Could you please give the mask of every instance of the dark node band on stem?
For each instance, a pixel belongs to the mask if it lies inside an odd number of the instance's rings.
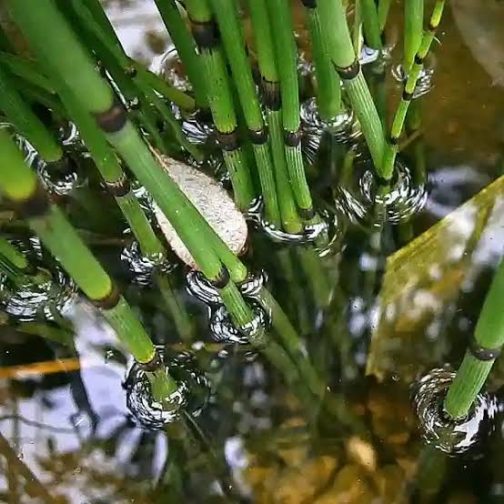
[[[127,111],[117,97],[115,97],[113,105],[107,110],[103,112],[94,114],[97,123],[101,130],[102,130],[106,133],[114,133],[119,131],[123,128],[127,121]]]
[[[437,30],[438,26],[438,24],[434,24],[433,25],[432,20],[430,20],[427,27],[429,32],[435,32]]]
[[[424,57],[417,53],[415,56],[414,61],[416,65],[423,65],[424,61]]]
[[[473,338],[470,342],[468,349],[472,356],[481,361],[492,361],[496,359],[500,356],[501,351],[501,347],[495,348],[487,348],[482,346]]]
[[[249,138],[253,145],[262,145],[266,143],[267,143],[267,132],[266,128],[263,128],[259,130],[255,130],[249,129]]]
[[[221,268],[216,278],[212,280],[210,280],[211,285],[218,289],[222,289],[226,287],[230,281],[230,276],[229,272],[225,266],[221,266]]]
[[[404,88],[402,95],[402,99],[405,101],[411,101],[413,98],[414,94],[409,92],[405,89]]]
[[[117,197],[124,197],[129,193],[131,188],[129,179],[124,172],[119,179],[115,181],[105,181],[105,186],[107,190],[112,196]]]
[[[156,350],[153,357],[150,361],[146,362],[138,362],[139,367],[145,372],[154,372],[161,368],[164,365],[161,357],[157,351]]]
[[[113,283],[110,292],[104,297],[100,299],[91,299],[92,304],[96,307],[103,310],[110,310],[116,307],[120,300],[121,296],[119,291]]]
[[[296,147],[300,144],[301,140],[301,132],[299,128],[298,130],[294,132],[286,130],[284,130],[284,142],[287,147]]]
[[[222,149],[226,151],[234,151],[240,147],[240,142],[237,129],[233,130],[235,131],[229,132],[223,132],[217,131],[216,135],[219,144]]]
[[[217,24],[213,19],[208,21],[195,21],[191,19],[191,30],[196,43],[199,49],[203,50],[205,49],[210,50],[220,45],[220,35]]]
[[[39,180],[37,182],[35,189],[31,195],[23,201],[12,201],[12,206],[19,215],[27,219],[41,217],[48,213],[50,206],[50,202],[47,194]]]
[[[298,206],[298,213],[301,218],[305,221],[309,221],[313,219],[315,216],[315,211],[313,207],[309,208],[299,208]]]
[[[395,146],[398,145],[399,141],[399,136],[390,135],[388,139],[388,141],[391,146]]]
[[[263,102],[266,108],[272,111],[279,111],[281,107],[281,98],[280,83],[277,81],[269,81],[264,78],[262,80],[262,92]]]
[[[306,8],[310,9],[314,9],[317,7],[316,2],[316,0],[301,0],[301,1]]]
[[[350,65],[346,67],[339,67],[333,62],[335,68],[342,80],[351,80],[355,78],[359,74],[360,70],[360,64],[358,59],[354,59],[356,60]]]

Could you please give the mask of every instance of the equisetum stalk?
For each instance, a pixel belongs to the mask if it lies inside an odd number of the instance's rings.
[[[315,74],[317,86],[317,104],[320,118],[325,122],[330,122],[334,120],[341,111],[341,83],[339,77],[334,71],[328,52],[327,44],[322,32],[320,13],[315,0],[301,0],[306,8],[306,13],[312,48],[312,55],[315,68]]]
[[[37,234],[51,254],[59,260],[62,266],[92,303],[99,308],[118,336],[138,362],[145,365],[150,370],[162,387],[161,397],[168,397],[178,386],[165,372],[158,358],[154,345],[126,301],[117,290],[109,276],[89,250],[58,207],[50,202],[37,177],[24,162],[22,155],[5,130],[0,130],[0,189],[21,216],[25,218],[33,231]]]
[[[196,51],[196,46],[189,30],[176,4],[175,0],[154,0],[172,41],[183,64],[188,78],[192,86],[197,103],[200,108],[208,108],[208,100],[205,89],[205,83],[202,64]]]
[[[245,43],[238,15],[236,3],[232,0],[210,0],[215,15],[218,23],[219,29],[237,90],[253,149],[261,185],[265,210],[266,221],[277,228],[281,228],[281,221],[277,198],[272,162],[268,145],[268,137],[264,122],[248,57],[245,48]]]
[[[288,0],[267,0],[267,5],[271,29],[274,34],[273,40],[274,54],[280,80],[282,111],[282,120],[284,131],[285,152],[289,177],[295,201],[297,205],[299,214],[304,221],[311,221],[315,216],[312,199],[306,178],[301,149],[299,86],[297,68],[297,51],[294,36],[291,11]]]
[[[373,49],[378,50],[382,50],[381,31],[377,8],[375,0],[358,0],[361,4],[361,10],[363,22],[363,26],[365,39],[368,46]]]
[[[40,59],[46,61],[72,91],[82,107],[93,115],[99,128],[103,131],[110,144],[115,147],[125,162],[150,193],[168,219],[207,279],[218,289],[231,316],[238,319],[245,310],[239,305],[244,302],[240,294],[233,297],[230,274],[215,251],[213,244],[221,242],[214,232],[209,232],[210,227],[165,170],[159,164],[129,119],[123,105],[117,102],[110,86],[99,74],[89,56],[82,47],[68,25],[51,0],[39,0],[35,5],[29,0],[9,0],[12,16],[20,26],[31,45],[33,51],[38,53]],[[62,45],[67,49],[63,55],[60,49]],[[224,250],[229,258],[231,252]]]
[[[392,1],[393,0],[378,0],[378,18],[380,30],[381,34],[384,32],[388,17]]]
[[[74,96],[71,90],[62,82],[59,91],[60,96],[72,120],[76,125],[82,138],[103,178],[106,189],[115,199],[130,227],[133,234],[137,240],[143,255],[160,264],[165,256],[164,248],[153,229],[139,202],[133,192],[130,183],[115,154],[108,144],[103,133],[98,127],[89,113],[81,107],[80,103]]]
[[[473,403],[484,384],[496,359],[499,355],[504,341],[504,311],[502,307],[502,300],[504,296],[504,260],[501,261],[487,295],[475,329],[474,335],[460,367],[444,401],[444,410],[449,417],[454,420],[464,418],[468,413]]]
[[[297,211],[292,190],[289,179],[285,155],[282,122],[282,108],[279,78],[275,60],[273,41],[266,0],[249,0],[249,6],[255,45],[262,82],[263,101],[266,111],[266,115],[270,137],[270,143],[277,193],[278,203],[283,229],[290,233],[300,233],[303,227]]]
[[[355,54],[346,19],[345,12],[341,0],[317,0],[321,16],[323,33],[327,41],[329,51],[334,67],[339,74],[360,124],[374,163],[376,174],[381,178],[386,178],[383,169],[384,133],[380,119],[362,72],[358,59]]]
[[[0,64],[0,109],[6,115],[8,119],[15,127],[33,146],[44,160],[49,163],[59,161],[63,158],[63,151],[61,146],[52,134],[35,114],[23,98],[16,89],[16,87],[7,71]]]
[[[394,168],[395,161],[398,151],[399,143],[399,139],[402,133],[409,107],[413,99],[418,80],[423,69],[424,61],[427,56],[435,36],[435,34],[441,20],[445,3],[445,0],[437,0],[434,7],[427,31],[424,33],[421,44],[415,57],[413,65],[409,68],[405,70],[408,75],[404,88],[401,99],[395,114],[392,125],[389,139],[384,151],[383,168],[384,178],[390,181]]]
[[[11,75],[19,77],[31,84],[42,89],[47,92],[53,94],[54,90],[52,84],[45,76],[41,74],[37,64],[33,61],[28,60],[14,54],[4,52],[0,52],[0,63],[4,68],[8,70]]]
[[[233,187],[236,204],[243,211],[248,209],[255,195],[250,173],[238,133],[237,118],[234,110],[232,93],[226,66],[221,47],[220,35],[207,0],[188,0],[186,6],[191,22],[193,35],[199,51],[205,74],[205,78],[212,117],[217,130],[219,143],[223,150],[223,154]]]
[[[422,41],[423,35],[424,0],[404,0],[404,44],[403,67],[405,73],[413,65],[415,56],[420,47]]]

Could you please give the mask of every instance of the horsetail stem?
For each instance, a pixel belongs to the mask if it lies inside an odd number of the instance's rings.
[[[76,125],[84,142],[104,180],[107,190],[115,199],[138,242],[143,255],[157,261],[161,261],[165,253],[164,248],[154,232],[148,219],[132,191],[129,181],[112,149],[108,145],[104,135],[88,112],[84,110],[71,91],[62,82],[59,91],[60,96],[72,120]]]
[[[268,138],[256,90],[248,57],[245,48],[245,42],[234,0],[210,0],[217,20],[223,43],[237,90],[252,144],[263,196],[266,218],[269,223],[279,228],[281,223],[271,157],[268,147]]]
[[[112,280],[86,246],[58,207],[50,203],[37,177],[24,162],[22,155],[5,130],[0,130],[0,189],[27,221],[31,228],[40,238],[52,255],[58,259],[63,267],[85,294],[102,312],[128,349],[140,363],[151,363],[156,357],[155,347],[147,334],[127,303],[114,286]],[[167,376],[171,391],[176,388],[175,382]]]
[[[392,2],[392,0],[378,0],[378,18],[380,30],[383,33],[384,30],[386,25]]]
[[[496,359],[499,354],[504,343],[504,311],[502,307],[502,300],[504,296],[504,260],[501,261],[487,295],[475,329],[473,340],[470,344],[459,369],[444,401],[444,410],[451,419],[460,419],[467,415],[473,403],[484,384]]]
[[[207,0],[188,0],[186,4],[191,23],[193,35],[197,44],[204,70],[209,102],[213,120],[217,130],[219,143],[223,151],[224,157],[234,190],[235,200],[238,206],[243,211],[248,209],[255,195],[251,177],[244,152],[240,144],[236,114],[234,110],[232,92],[224,58],[222,53],[220,35],[215,23]]]
[[[262,79],[263,100],[266,110],[267,123],[270,135],[270,143],[280,216],[284,230],[290,233],[298,233],[302,231],[302,224],[298,215],[289,179],[285,156],[282,122],[281,98],[279,78],[275,60],[273,41],[266,0],[248,0],[249,7],[259,68]]]
[[[46,162],[54,162],[63,159],[63,151],[61,146],[38,117],[34,113],[17,91],[15,85],[7,71],[0,64],[0,108],[15,127],[35,148]]]
[[[167,30],[181,60],[183,64],[188,78],[192,86],[198,106],[202,108],[208,108],[208,99],[205,88],[205,82],[200,59],[196,51],[196,46],[188,28],[176,4],[175,0],[154,0]]]
[[[38,66],[35,62],[28,60],[17,55],[4,52],[0,52],[0,64],[8,70],[10,74],[21,78],[27,82],[44,90],[49,93],[54,93],[54,89],[49,79],[40,73]]]
[[[413,65],[415,56],[416,55],[422,41],[423,33],[424,0],[405,0],[404,5],[404,47],[403,68],[405,72]]]
[[[73,91],[81,106],[94,115],[98,125],[103,131],[107,139],[117,150],[126,163],[150,193],[168,219],[207,279],[220,290],[230,281],[228,270],[223,265],[213,246],[215,242],[223,247],[222,255],[233,256],[201,215],[165,170],[159,164],[129,119],[124,108],[115,101],[112,90],[106,81],[99,75],[90,59],[51,0],[39,0],[35,6],[31,4],[31,0],[9,0],[13,16],[22,29],[34,49],[50,63],[51,67]],[[62,43],[67,48],[66,57],[62,57],[59,47]],[[239,261],[235,260],[234,267],[238,270],[242,269]],[[84,85],[96,88],[91,94]],[[226,306],[231,314],[235,306]]]
[[[326,41],[323,36],[320,17],[320,13],[315,0],[301,0],[305,7],[312,48],[312,55],[314,63],[317,88],[317,104],[320,117],[324,122],[330,122],[335,119],[341,111],[341,83],[339,77],[334,71],[328,52]]]
[[[383,167],[384,135],[381,121],[364,78],[358,59],[355,54],[346,19],[345,11],[340,0],[318,0],[322,23],[323,32],[328,44],[329,51],[334,67],[338,71],[360,124],[374,163],[375,169],[378,176],[383,177]]]
[[[5,238],[0,237],[0,270],[13,284],[19,288],[32,284],[32,285],[50,281],[50,273],[42,272],[32,266],[21,252]]]
[[[292,17],[288,0],[268,0],[267,4],[271,28],[274,33],[273,42],[275,58],[280,79],[282,110],[282,118],[287,166],[293,193],[301,217],[309,222],[314,216],[313,204],[305,173],[301,150],[299,87],[297,68],[297,53],[293,30]]]
[[[382,50],[381,32],[379,19],[375,0],[358,0],[361,4],[361,10],[363,22],[363,29],[367,45],[373,49],[378,50]]]
[[[395,160],[399,149],[399,139],[402,133],[409,107],[414,96],[418,80],[423,69],[424,61],[427,56],[441,20],[445,3],[445,0],[436,0],[427,30],[424,34],[419,48],[414,60],[413,64],[410,68],[406,69],[407,78],[401,98],[393,120],[389,141],[385,147],[383,162],[383,175],[385,179],[390,180],[394,169]]]

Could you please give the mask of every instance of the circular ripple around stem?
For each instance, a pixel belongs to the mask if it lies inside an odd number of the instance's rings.
[[[463,453],[475,448],[494,428],[493,420],[498,410],[497,404],[494,398],[484,393],[479,394],[467,418],[457,421],[450,420],[443,411],[443,402],[448,389],[455,376],[454,372],[445,368],[436,368],[425,375],[413,386],[413,399],[423,437],[427,443],[431,444],[440,450],[448,454],[454,455]]]

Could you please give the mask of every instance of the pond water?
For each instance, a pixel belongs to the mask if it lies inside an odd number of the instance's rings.
[[[362,217],[371,207],[366,198],[366,157],[356,150],[356,171],[348,181],[339,179],[348,146],[306,122],[303,143],[310,181],[319,209],[331,216],[331,246],[276,242],[251,220],[245,264],[263,278],[285,313],[284,330],[297,332],[325,388],[324,401],[305,400],[252,346],[231,342],[221,328],[215,308],[211,311],[187,290],[187,270],[174,259],[167,274],[168,288],[162,297],[147,276],[130,271],[126,257],[142,270],[111,200],[105,200],[92,178],[59,199],[114,278],[156,342],[181,370],[198,380],[199,394],[180,420],[158,431],[142,426],[128,407],[130,358],[117,344],[114,333],[85,301],[57,299],[72,323],[66,330],[40,320],[58,317],[52,309],[40,314],[41,293],[18,293],[2,305],[0,325],[0,501],[11,503],[107,503],[224,502],[301,503],[504,502],[504,442],[501,387],[504,383],[504,360],[497,361],[477,411],[481,418],[450,442],[452,453],[422,430],[418,418],[431,415],[411,401],[417,379],[431,370],[459,364],[471,336],[488,286],[504,247],[504,92],[502,80],[504,6],[494,1],[454,0],[446,11],[431,60],[432,79],[427,93],[413,105],[420,121],[401,157],[403,179],[409,177],[422,189],[406,194],[406,205],[388,205],[389,220],[382,228],[370,227]],[[106,8],[128,53],[160,70],[171,47],[153,2],[143,0],[109,0]],[[385,66],[369,63],[365,68],[372,87],[392,109],[402,89],[391,72],[398,62],[398,46]],[[52,262],[7,211],[0,213],[2,231],[31,253],[35,261],[53,269]],[[308,67],[302,12],[295,11],[302,57],[299,68]],[[401,17],[395,4],[388,37],[400,45]],[[309,82],[302,87],[307,101],[310,97]],[[216,158],[211,167],[214,171],[222,163]],[[61,345],[73,335],[75,344]],[[446,377],[449,368],[437,372]]]

